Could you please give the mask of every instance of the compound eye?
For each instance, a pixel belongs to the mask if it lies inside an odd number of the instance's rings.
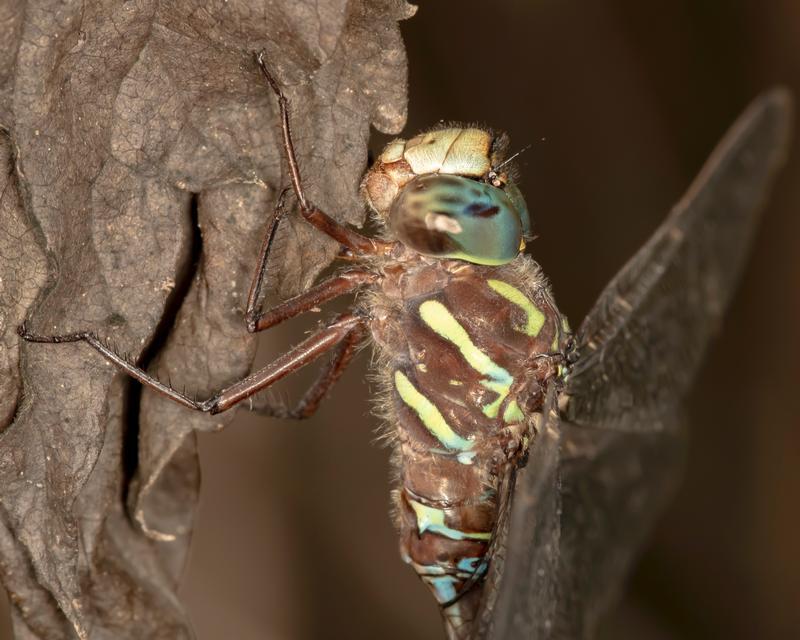
[[[429,174],[413,178],[395,198],[389,210],[388,224],[399,240],[420,253],[436,257],[460,259],[477,264],[496,265],[508,263],[519,254],[523,233],[523,226],[517,207],[504,191],[488,184],[458,176]]]
[[[512,183],[508,183],[505,187],[505,193],[518,213],[522,225],[523,235],[526,237],[530,237],[532,233],[532,223],[528,209],[524,199],[520,191],[516,185]]]

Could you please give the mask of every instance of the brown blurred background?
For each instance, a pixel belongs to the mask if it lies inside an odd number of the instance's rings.
[[[660,222],[728,126],[756,93],[781,82],[800,96],[800,4],[792,0],[680,0],[649,2],[552,0],[428,2],[403,27],[408,49],[411,85],[408,133],[443,119],[482,123],[508,130],[515,146],[534,145],[522,158],[522,183],[539,237],[529,249],[551,278],[560,307],[577,326],[606,282]],[[689,402],[692,438],[685,481],[673,505],[664,516],[633,577],[626,600],[607,622],[604,638],[780,639],[800,637],[800,338],[800,181],[800,152],[796,143],[764,217],[748,269],[719,340],[714,344]],[[375,444],[364,353],[313,421],[285,423],[243,415],[225,433],[200,436],[204,484],[192,554],[182,593],[201,640],[226,638],[307,640],[325,638],[437,639],[443,636],[432,599],[397,555],[397,542],[388,515],[389,453]],[[263,358],[294,341],[308,322],[266,334]],[[376,135],[376,152],[386,139]]]

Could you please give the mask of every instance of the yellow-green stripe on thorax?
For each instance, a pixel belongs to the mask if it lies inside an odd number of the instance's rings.
[[[501,280],[490,279],[486,282],[492,289],[507,300],[523,309],[527,316],[527,321],[525,325],[516,329],[531,337],[537,337],[545,323],[545,315],[524,293],[515,287]]]
[[[499,412],[499,408],[509,393],[514,380],[513,376],[504,368],[497,364],[484,352],[475,345],[466,330],[450,312],[444,304],[435,300],[427,300],[420,305],[419,309],[420,317],[433,331],[456,346],[469,365],[481,375],[487,377],[480,383],[486,388],[498,394],[496,399],[482,408],[483,414],[490,418],[496,418]]]
[[[415,387],[404,373],[398,370],[394,374],[395,386],[403,402],[413,410],[431,434],[448,449],[459,451],[464,451],[469,449],[473,446],[473,442],[462,437],[455,433],[437,407]]]

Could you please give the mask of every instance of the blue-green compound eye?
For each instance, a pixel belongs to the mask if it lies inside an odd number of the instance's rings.
[[[518,187],[512,183],[508,183],[504,190],[506,195],[518,213],[522,224],[523,234],[525,237],[532,235],[532,226],[529,213],[524,199]]]
[[[454,175],[429,174],[412,178],[396,197],[390,208],[388,223],[398,239],[411,248],[423,254],[438,257],[459,259],[482,265],[498,265],[508,263],[519,254],[524,230],[523,225],[530,227],[528,213],[519,191],[515,189],[511,194],[488,184]],[[524,216],[524,223],[520,216],[520,207]]]

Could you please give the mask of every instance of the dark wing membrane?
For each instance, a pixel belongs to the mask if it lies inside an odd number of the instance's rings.
[[[685,451],[683,434],[677,429],[682,417],[674,413],[661,431],[637,432],[590,428],[562,422],[561,495],[561,521],[556,618],[552,638],[560,640],[565,639],[594,638],[599,620],[617,600],[626,577],[656,518],[674,494]]]
[[[650,239],[608,284],[578,332],[578,359],[570,375],[562,400],[565,417],[573,423],[619,429],[659,429],[661,420],[686,391],[693,378],[711,334],[716,330],[745,260],[761,208],[774,175],[785,155],[791,119],[791,101],[787,91],[778,89],[757,98],[728,132],[682,199]]]
[[[684,451],[677,427],[679,416],[675,414],[667,429],[646,433],[587,428],[558,421],[552,390],[543,416],[547,416],[533,444],[528,465],[518,473],[509,527],[499,533],[500,540],[484,588],[482,610],[472,636],[474,640],[571,640],[593,637],[598,621],[618,595],[621,584],[653,522],[674,491]]]
[[[472,637],[499,640],[550,638],[549,632],[555,624],[560,522],[559,452],[560,442],[559,422],[555,389],[551,387],[545,401],[541,423],[531,447],[527,465],[517,473],[510,517],[504,531],[500,531],[501,540],[497,551],[494,555],[485,587],[482,609],[477,626]]]

